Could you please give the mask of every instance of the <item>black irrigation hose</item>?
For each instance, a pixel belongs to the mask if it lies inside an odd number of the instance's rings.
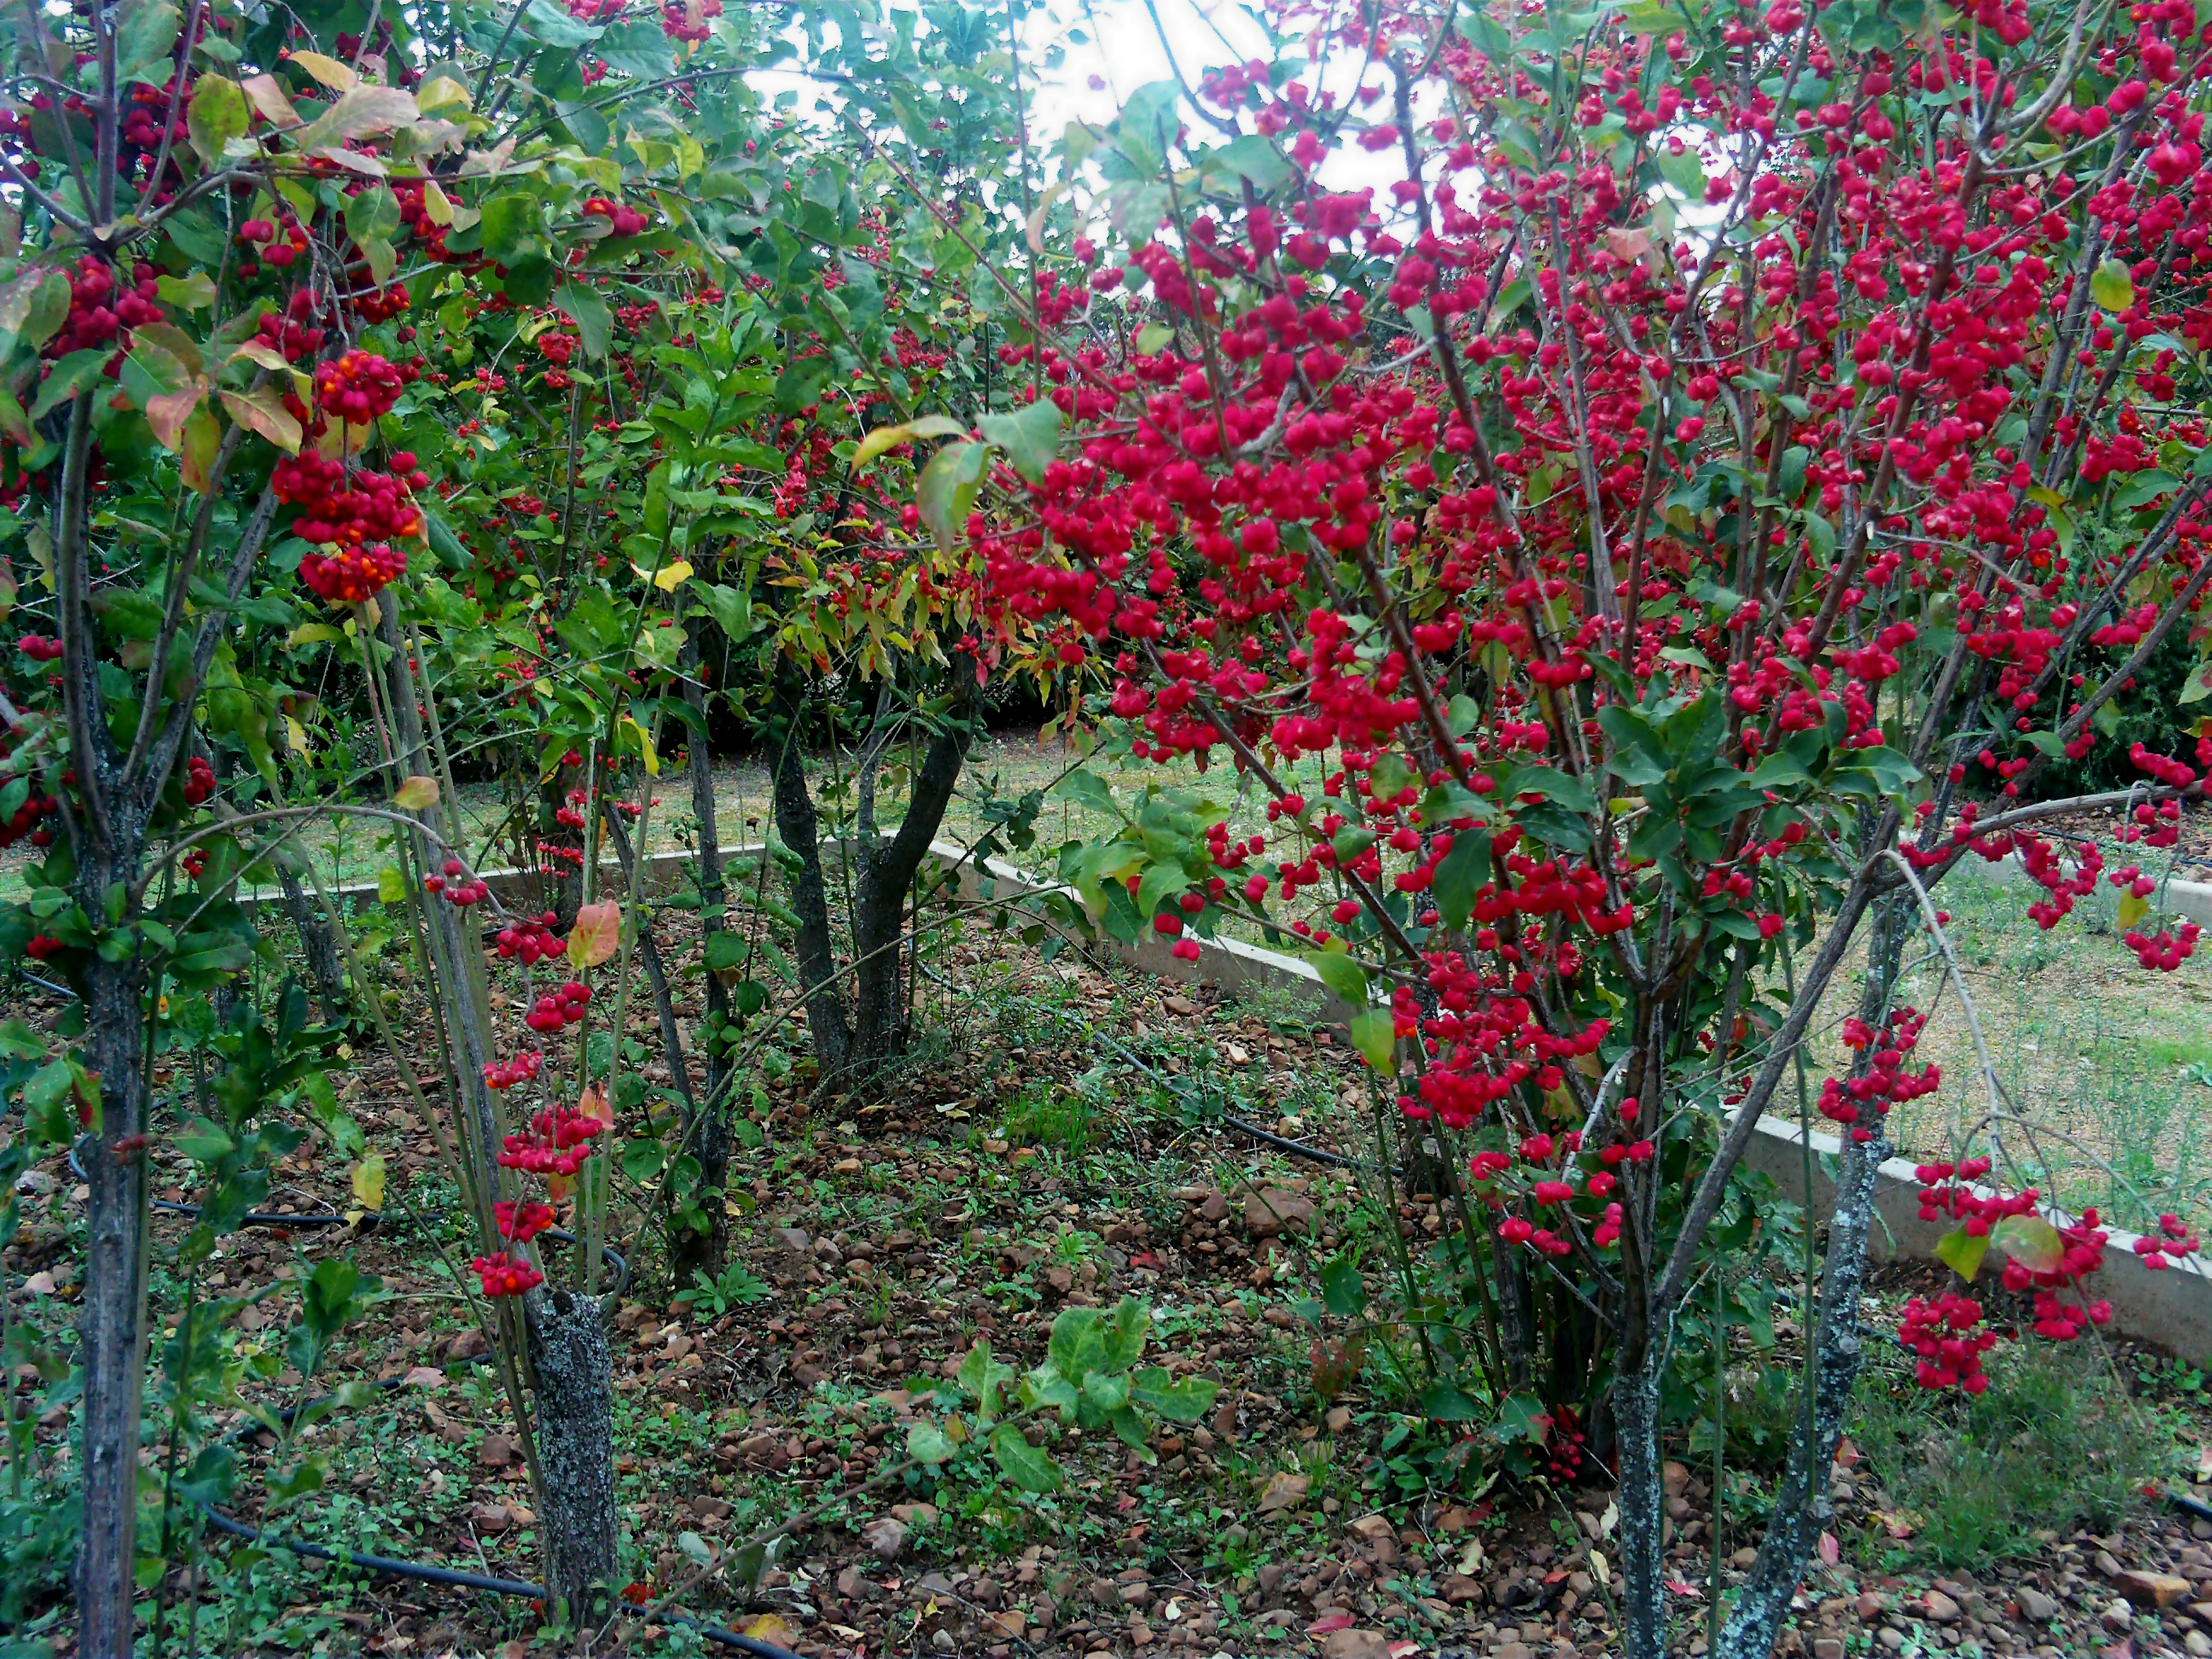
[[[272,1535],[207,1506],[204,1510],[216,1529],[228,1535],[310,1558],[348,1565],[362,1570],[457,1588],[544,1601],[547,1594],[541,1585],[321,1546]],[[766,1659],[801,1659],[793,1650],[679,1613],[658,1610],[652,1617],[694,1630],[714,1642]]]

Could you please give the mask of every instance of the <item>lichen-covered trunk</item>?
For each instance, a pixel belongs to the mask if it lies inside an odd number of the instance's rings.
[[[686,1126],[687,1138],[700,1167],[701,1208],[708,1226],[679,1230],[671,1244],[671,1271],[678,1285],[690,1285],[699,1273],[715,1278],[722,1271],[727,1250],[727,1225],[723,1194],[726,1185],[731,1140],[728,1119],[732,1109],[731,1050],[725,1029],[732,1015],[728,992],[717,974],[705,975],[705,1017],[699,1028],[705,1066],[703,1088]],[[696,640],[687,637],[681,659],[691,672],[684,681],[684,696],[697,717],[690,777],[698,842],[698,876],[702,937],[709,939],[725,926],[722,910],[726,899],[714,780],[707,739],[708,723],[704,688],[699,678]]]
[[[143,1067],[145,971],[137,959],[113,963],[94,956],[86,967],[87,1062],[99,1075],[100,1122],[78,1143],[88,1193],[84,1300],[79,1323],[84,1390],[82,1416],[84,1518],[74,1578],[79,1618],[77,1651],[87,1656],[129,1655],[134,1647],[135,1538],[146,1334],[144,1315],[149,1236],[144,1138],[149,1116]],[[79,890],[99,893],[109,880],[90,878]]]
[[[321,1018],[326,1025],[347,1018],[349,1004],[339,951],[326,919],[307,900],[299,877],[280,861],[276,865],[285,911],[298,933],[304,959],[315,988]]]
[[[544,1546],[546,1583],[550,1595],[567,1602],[572,1621],[586,1617],[592,1605],[594,1589],[610,1582],[616,1566],[616,1521],[613,1475],[611,1354],[601,1310],[595,1298],[562,1288],[531,1291],[525,1305],[530,1358],[538,1402],[538,1451],[544,1482],[539,1529]]]

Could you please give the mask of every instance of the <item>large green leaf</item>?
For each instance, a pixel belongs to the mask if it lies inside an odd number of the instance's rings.
[[[1060,409],[1047,399],[1040,398],[1012,414],[985,416],[978,424],[984,438],[1003,448],[1018,472],[1032,483],[1040,482],[1056,453],[1063,420]]]
[[[1040,1494],[1055,1490],[1061,1483],[1061,1472],[1054,1461],[1040,1449],[1030,1445],[1016,1425],[1006,1423],[999,1427],[990,1442],[994,1457],[1006,1477],[1024,1491]]]
[[[916,502],[921,515],[943,550],[950,550],[957,539],[965,533],[966,522],[980,488],[988,451],[986,444],[970,441],[946,445],[938,452],[924,469],[916,488]]]

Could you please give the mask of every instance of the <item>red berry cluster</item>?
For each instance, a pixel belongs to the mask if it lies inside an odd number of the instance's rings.
[[[566,1104],[545,1108],[532,1119],[528,1133],[507,1135],[496,1161],[501,1166],[543,1175],[573,1176],[594,1151],[592,1140],[608,1127],[601,1119]]]
[[[539,1051],[528,1051],[508,1061],[488,1062],[482,1070],[486,1085],[494,1091],[504,1091],[536,1078],[542,1067],[544,1056]]]
[[[622,202],[595,196],[584,203],[582,211],[586,216],[605,217],[611,221],[613,235],[624,237],[641,234],[649,228],[650,221],[647,216]],[[714,15],[720,15],[718,5]],[[703,32],[698,38],[704,39]]]
[[[27,942],[26,952],[34,959],[44,961],[50,958],[64,948],[61,940],[53,936],[41,934],[33,936]]]
[[[1911,1007],[1893,1009],[1881,1032],[1854,1016],[1844,1020],[1844,1043],[1849,1049],[1873,1051],[1869,1071],[1848,1079],[1826,1079],[1818,1105],[1823,1117],[1850,1127],[1855,1141],[1872,1140],[1875,1132],[1862,1121],[1869,1109],[1876,1117],[1886,1115],[1893,1104],[1923,1097],[1941,1088],[1941,1067],[1931,1063],[1917,1074],[1905,1072],[1905,1056],[1915,1048],[1925,1017]]]
[[[300,570],[302,580],[317,594],[331,604],[359,604],[374,596],[406,571],[406,554],[383,542],[362,547],[346,547],[330,556],[308,554],[302,556]]]
[[[503,1251],[472,1259],[471,1267],[480,1276],[483,1295],[490,1297],[520,1295],[543,1283],[544,1275],[524,1260],[511,1257],[507,1252]]]
[[[2136,953],[2141,967],[2159,971],[2172,972],[2191,956],[2202,930],[2195,921],[2185,921],[2177,932],[2162,928],[2151,935],[2132,930],[2124,936],[2124,945]]]
[[[1998,1344],[1996,1333],[1973,1329],[1983,1320],[1983,1309],[1974,1298],[1948,1291],[1930,1301],[1915,1296],[1908,1302],[1899,1326],[1899,1338],[1905,1347],[1918,1356],[1917,1378],[1923,1389],[1937,1389],[1956,1386],[1971,1395],[1979,1395],[1989,1387],[1989,1378],[1983,1370],[1981,1356]]]
[[[662,22],[665,34],[671,40],[692,43],[702,43],[709,38],[708,21],[722,15],[721,0],[664,0]]]
[[[2146,1269],[2163,1270],[2170,1265],[2168,1257],[2177,1261],[2197,1252],[2200,1242],[2177,1215],[2168,1213],[2159,1216],[2160,1235],[2139,1237],[2131,1249],[2142,1259]]]
[[[305,229],[287,213],[278,223],[263,220],[249,220],[239,228],[238,240],[258,252],[259,263],[278,270],[285,270],[307,253],[308,238]],[[242,258],[239,269],[241,278],[250,279],[258,274],[258,266],[252,258]]]
[[[96,256],[87,253],[68,274],[71,304],[63,327],[46,345],[42,355],[55,360],[76,351],[100,348],[116,340],[124,329],[162,321],[155,274],[150,266],[139,267],[141,273],[129,286],[119,286],[113,268]]]
[[[379,354],[355,349],[318,368],[314,380],[319,408],[327,415],[336,415],[349,423],[362,424],[381,417],[394,406],[405,382],[403,370]]]
[[[442,896],[447,902],[464,908],[473,906],[489,896],[489,885],[480,878],[469,877],[465,865],[458,859],[448,859],[443,864],[441,872],[426,876],[423,885],[427,891]]]
[[[525,1243],[555,1224],[556,1215],[550,1206],[539,1201],[500,1201],[494,1206],[500,1237],[512,1243]]]
[[[288,363],[297,363],[313,356],[320,347],[325,337],[325,330],[309,325],[314,313],[314,297],[305,289],[294,292],[282,311],[272,310],[264,313],[257,321],[257,332],[263,342],[283,356]]]
[[[56,811],[58,804],[52,797],[44,794],[33,783],[25,799],[5,821],[0,821],[0,849],[9,847],[27,836],[34,847],[52,844],[52,831],[39,828],[41,818]],[[0,787],[9,781],[7,775],[0,773]]]
[[[47,662],[57,660],[64,654],[64,645],[59,638],[26,634],[16,643],[19,650],[36,661]]]
[[[188,759],[186,778],[182,789],[183,799],[188,806],[199,806],[215,793],[216,779],[209,762],[201,756],[194,755]]]
[[[582,1021],[592,997],[589,987],[572,980],[563,984],[556,992],[542,995],[524,1018],[525,1024],[532,1030],[544,1033],[557,1032],[566,1025]]]
[[[526,966],[533,966],[540,958],[559,955],[565,947],[554,931],[558,917],[550,910],[538,916],[524,917],[500,930],[496,937],[496,953],[503,957],[520,957]]]

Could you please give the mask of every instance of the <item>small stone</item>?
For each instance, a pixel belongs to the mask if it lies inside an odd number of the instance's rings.
[[[1686,1466],[1670,1459],[1664,1463],[1662,1470],[1662,1483],[1665,1494],[1669,1497],[1679,1497],[1684,1493],[1690,1478],[1689,1472]]]
[[[1535,1659],[1534,1650],[1516,1638],[1502,1643],[1492,1650],[1492,1659]]]
[[[1443,1599],[1454,1607],[1478,1605],[1485,1599],[1486,1592],[1481,1582],[1471,1577],[1462,1574],[1450,1574],[1441,1581],[1440,1592]]]
[[[1352,1522],[1347,1528],[1348,1534],[1357,1542],[1368,1560],[1378,1566],[1395,1565],[1400,1553],[1395,1529],[1386,1516],[1375,1513]]]
[[[1846,1650],[1844,1644],[1840,1639],[1831,1637],[1815,1638],[1812,1646],[1813,1659],[1845,1659]]]
[[[2198,1631],[2190,1631],[2184,1635],[2183,1643],[2187,1652],[2196,1659],[2212,1659],[2212,1640]]]
[[[774,1230],[773,1237],[784,1249],[794,1255],[805,1255],[811,1249],[812,1242],[808,1234],[799,1228],[787,1226]]]
[[[459,1334],[446,1349],[446,1358],[451,1362],[465,1362],[489,1352],[492,1344],[481,1330],[471,1328]]]
[[[1331,1408],[1325,1415],[1324,1423],[1327,1431],[1333,1435],[1341,1434],[1352,1425],[1352,1413],[1347,1407],[1338,1406]]]
[[[1905,1638],[1903,1632],[1885,1625],[1876,1633],[1876,1640],[1884,1650],[1892,1653],[1901,1652],[1905,1644]]]
[[[1863,1622],[1870,1622],[1880,1618],[1884,1611],[1882,1601],[1870,1591],[1860,1595],[1856,1602],[1855,1609],[1857,1618]]]
[[[1269,1238],[1285,1232],[1303,1233],[1310,1231],[1316,1210],[1313,1200],[1301,1194],[1281,1187],[1268,1187],[1247,1194],[1244,1200],[1244,1219],[1248,1232],[1255,1239]]]
[[[470,1509],[470,1520],[479,1533],[495,1533],[504,1531],[511,1522],[512,1517],[509,1510],[502,1504],[486,1502],[475,1504]]]
[[[832,1173],[837,1175],[856,1175],[861,1172],[863,1166],[860,1159],[856,1157],[848,1157],[838,1160],[830,1166]],[[947,1632],[941,1631],[937,1633],[939,1638],[945,1638],[945,1650],[949,1651],[951,1644]]]
[[[931,1644],[937,1651],[950,1654],[957,1650],[957,1642],[948,1630],[939,1628],[931,1637]]]
[[[2161,1608],[2180,1601],[2192,1593],[2190,1581],[2177,1575],[2130,1569],[2108,1575],[2124,1597],[2139,1607]]]
[[[1728,1559],[1728,1565],[1737,1571],[1747,1571],[1755,1565],[1758,1559],[1758,1550],[1751,1547],[1744,1547],[1734,1552]]]
[[[933,1524],[939,1517],[939,1512],[935,1505],[924,1502],[894,1504],[889,1513],[896,1521],[908,1527]]]
[[[2133,1609],[2124,1598],[2116,1596],[2101,1612],[2101,1620],[2107,1628],[2116,1632],[2125,1632],[2131,1628],[2134,1616]]]
[[[987,1622],[987,1627],[994,1629],[997,1633],[1012,1640],[1021,1640],[1024,1638],[1028,1624],[1027,1616],[1020,1608],[1009,1608],[994,1613]]]
[[[493,1468],[507,1468],[516,1461],[517,1451],[514,1443],[503,1434],[491,1434],[485,1437],[477,1451],[477,1462],[483,1467]]]
[[[2021,1617],[2036,1623],[2047,1623],[2058,1617],[2059,1605],[2055,1599],[2040,1590],[2030,1586],[2022,1586],[2015,1593]]]
[[[1257,1506],[1261,1514],[1287,1511],[1303,1504],[1311,1483],[1309,1476],[1279,1471],[1270,1479],[1260,1497]]]
[[[1926,1617],[1935,1622],[1946,1625],[1957,1622],[1961,1616],[1961,1610],[1958,1603],[1941,1590],[1931,1589],[1926,1592],[1923,1599],[1923,1607]]]
[[[443,1371],[436,1367],[420,1365],[412,1368],[406,1372],[402,1381],[402,1385],[410,1388],[434,1389],[441,1386],[446,1379]]]
[[[863,1529],[862,1537],[864,1542],[872,1553],[887,1564],[896,1561],[903,1551],[908,1530],[904,1522],[887,1515],[870,1523]]]
[[[1324,1659],[1390,1659],[1388,1639],[1382,1632],[1354,1627],[1347,1627],[1330,1632],[1324,1640],[1322,1651]]]
[[[1461,1505],[1453,1505],[1444,1510],[1437,1523],[1438,1530],[1449,1534],[1455,1534],[1470,1530],[1478,1523],[1469,1509]]]

